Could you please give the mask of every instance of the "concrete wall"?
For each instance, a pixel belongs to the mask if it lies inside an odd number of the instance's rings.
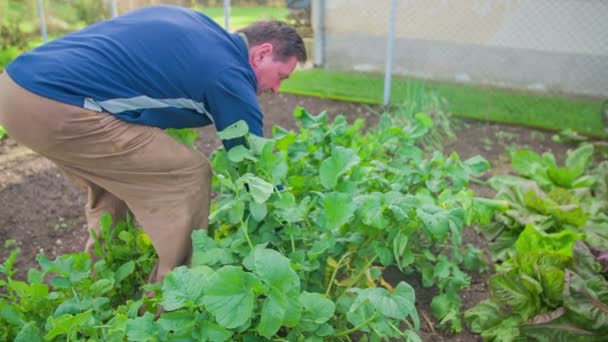
[[[608,96],[608,0],[398,0],[394,57],[394,71],[398,74],[430,79],[494,85],[515,88],[595,96]],[[384,68],[390,5],[390,0],[325,0],[324,23],[325,31],[324,58],[326,67],[332,69],[382,72]]]

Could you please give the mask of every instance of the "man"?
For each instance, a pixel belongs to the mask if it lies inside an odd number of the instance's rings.
[[[14,139],[54,162],[74,181],[85,186],[88,192],[86,214],[89,227],[97,230],[99,217],[106,211],[119,220],[130,209],[151,239],[160,258],[150,282],[160,281],[171,269],[188,261],[191,251],[191,231],[195,228],[206,228],[208,223],[211,171],[209,161],[205,156],[182,145],[166,134],[164,128],[201,127],[212,123],[219,131],[240,120],[246,120],[252,134],[262,135],[262,114],[255,96],[267,91],[276,92],[281,82],[291,74],[298,62],[306,62],[306,53],[302,39],[292,27],[277,21],[255,23],[235,34],[227,32],[206,16],[195,11],[173,6],[150,6],[88,27],[50,42],[15,59],[0,77],[0,123]],[[94,242],[89,239],[86,248],[91,251]],[[238,142],[223,142],[228,148]]]

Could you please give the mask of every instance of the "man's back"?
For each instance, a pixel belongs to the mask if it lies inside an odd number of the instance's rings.
[[[150,6],[94,25],[57,39],[19,57],[7,67],[8,74],[21,86],[39,95],[59,101],[97,111],[104,111],[119,115],[124,120],[162,127],[190,127],[206,125],[214,121],[206,102],[206,90],[225,69],[237,70],[241,84],[238,86],[255,95],[255,76],[248,63],[248,53],[246,44],[242,38],[226,31],[203,14],[175,6]],[[186,115],[168,116],[149,112],[162,109],[185,110]],[[190,116],[186,112],[196,112],[199,116]],[[148,117],[141,114],[147,110]]]

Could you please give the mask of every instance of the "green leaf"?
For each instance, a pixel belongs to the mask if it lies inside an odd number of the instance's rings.
[[[493,275],[490,279],[489,286],[491,294],[491,298],[499,303],[503,306],[511,309],[519,314],[523,319],[527,319],[537,312],[540,307],[540,299],[539,297],[542,292],[542,287],[533,279],[515,271],[511,271]]]
[[[594,148],[592,144],[583,144],[574,151],[568,151],[566,160],[565,164],[567,168],[584,170],[591,164],[594,152]]]
[[[206,230],[194,230],[192,234],[193,248],[193,254],[191,263],[193,267],[205,265],[206,266],[213,267],[217,265],[221,265],[232,264],[236,262],[236,259],[230,249],[220,247],[212,238],[208,236]]]
[[[41,342],[43,341],[40,330],[34,321],[30,321],[24,325],[19,332],[15,337],[14,342]]]
[[[45,340],[51,340],[58,336],[64,335],[68,335],[77,331],[77,328],[93,324],[94,320],[92,313],[92,309],[87,311],[76,315],[66,314],[62,315],[56,319],[50,318],[46,325],[51,327],[49,328],[47,333],[44,337]]]
[[[400,282],[393,293],[389,293],[385,288],[372,288],[362,289],[354,288],[349,290],[358,294],[349,311],[353,311],[368,301],[379,313],[386,317],[401,320],[405,320],[409,315],[414,321],[417,330],[419,326],[419,320],[415,305],[415,293],[413,288],[405,282]]]
[[[416,212],[424,224],[425,227],[434,239],[441,241],[445,240],[449,232],[449,222],[448,213],[440,209],[436,208],[432,208],[427,206],[426,208],[421,208],[416,210]]]
[[[484,300],[464,313],[464,317],[470,330],[475,333],[480,334],[485,338],[491,339],[492,337],[501,336],[510,336],[512,339],[504,339],[503,341],[513,340],[513,339],[517,334],[518,326],[520,324],[510,324],[504,324],[509,315],[502,311],[499,305],[492,301],[488,300]]]
[[[453,292],[451,293],[443,293],[433,298],[431,304],[431,311],[436,318],[440,320],[440,326],[448,326],[452,332],[460,332],[462,329],[459,315],[461,302],[459,295]]]
[[[21,326],[25,323],[25,319],[23,316],[13,305],[2,299],[0,299],[0,317],[6,321],[10,324],[16,326]]]
[[[135,262],[131,260],[125,263],[118,268],[115,273],[115,279],[117,283],[123,280],[133,273],[135,269]]]
[[[187,268],[186,266],[180,266],[171,271],[164,279],[162,288],[163,292],[163,299],[161,304],[165,310],[171,311],[179,309],[185,306],[190,307],[202,305],[203,299],[203,290],[208,280],[205,274],[194,269]]]
[[[427,128],[432,128],[434,125],[433,120],[427,113],[421,112],[419,112],[415,114],[415,117],[418,123],[422,124],[423,126]]]
[[[323,324],[333,317],[336,307],[333,301],[318,293],[313,293],[304,291],[300,295],[299,300],[303,307],[302,320],[312,321],[316,324]]]
[[[104,294],[112,290],[114,286],[114,280],[112,279],[100,279],[91,285],[89,289],[92,294],[96,295],[94,296],[99,296]]]
[[[241,185],[248,184],[249,190],[255,202],[260,203],[266,202],[274,190],[274,186],[262,179],[252,174],[248,173],[239,178],[236,183]]]
[[[267,208],[266,203],[249,202],[249,207],[251,214],[256,221],[260,222],[266,217],[267,213]]]
[[[113,223],[112,218],[110,214],[106,212],[104,212],[101,216],[99,220],[100,234],[101,237],[105,240],[110,237],[111,230]]]
[[[198,137],[198,131],[194,129],[188,128],[177,129],[175,128],[170,128],[166,129],[167,133],[179,142],[191,148],[193,147],[195,142]]]
[[[244,265],[259,276],[260,280],[281,292],[286,293],[295,290],[299,291],[300,285],[300,280],[298,276],[291,266],[289,259],[278,252],[274,250],[263,248],[263,244],[256,247],[248,257],[244,261]]]
[[[487,263],[483,256],[483,251],[473,246],[472,244],[468,244],[465,253],[463,260],[463,264],[466,270],[470,271],[479,272],[484,272],[487,268]]]
[[[537,174],[541,174],[545,173],[544,165],[545,163],[542,157],[535,152],[531,150],[525,149],[521,149],[523,150],[513,151],[511,154],[512,164],[515,171],[521,175],[529,177]]]
[[[231,148],[228,152],[228,158],[231,162],[236,163],[242,162],[242,161],[246,159],[255,161],[256,160],[249,149],[246,147],[242,145],[238,145]]]
[[[220,140],[228,140],[243,137],[248,133],[249,129],[247,124],[244,120],[240,120],[227,127],[223,130],[217,133]]]
[[[338,228],[347,223],[353,218],[356,207],[352,200],[352,195],[344,193],[331,192],[333,193],[326,194],[322,201],[323,207],[320,218],[320,223],[323,228],[327,230],[332,230]]]
[[[340,176],[352,168],[352,167],[360,162],[359,156],[352,150],[338,146],[333,149],[331,156],[323,161],[320,166],[319,173],[321,183],[326,189],[330,190],[334,189]]]
[[[397,235],[393,240],[393,254],[398,266],[401,270],[408,265],[404,265],[402,261],[409,241],[409,239],[407,235],[400,231]]]
[[[202,321],[198,330],[198,336],[200,341],[221,342],[229,340],[232,336],[232,332],[212,322],[206,321]]]
[[[262,286],[261,282],[257,276],[253,274],[244,272],[240,267],[232,266],[226,266],[221,268],[210,278],[203,298],[203,302],[206,307],[214,316],[219,324],[224,327],[229,329],[233,329],[242,325],[250,319],[253,315],[254,300],[256,299],[258,293],[262,292]]]
[[[472,171],[472,175],[476,177],[480,176],[485,172],[490,169],[490,164],[486,159],[481,156],[477,155],[466,160],[463,163]]]
[[[128,321],[126,327],[126,334],[130,342],[131,341],[145,341],[154,340],[158,335],[160,329],[157,323],[154,319],[154,315],[150,312],[146,312],[142,317],[138,317],[134,319]]]
[[[262,305],[260,322],[257,329],[260,335],[264,337],[269,338],[278,332],[282,324],[286,310],[287,304],[287,299],[285,294],[273,289],[270,292]]]
[[[365,195],[357,196],[354,200],[358,207],[357,209],[358,215],[360,215],[364,224],[380,229],[386,228],[390,223],[389,219],[384,216],[384,196],[380,193],[372,193]]]
[[[157,321],[158,326],[165,331],[172,334],[176,336],[183,336],[181,335],[191,336],[193,328],[197,322],[198,317],[196,317],[194,313],[189,311],[175,311],[173,312],[167,312],[163,313]]]
[[[553,233],[551,234],[540,231],[532,225],[528,225],[524,229],[515,243],[515,249],[519,255],[524,255],[533,252],[553,252],[567,257],[572,256],[572,251],[575,241],[584,238],[580,235],[570,230],[564,230],[558,233]]]
[[[293,116],[301,123],[304,128],[311,128],[318,124],[327,122],[327,117],[324,111],[317,116],[311,114],[305,109],[299,106],[294,109]]]

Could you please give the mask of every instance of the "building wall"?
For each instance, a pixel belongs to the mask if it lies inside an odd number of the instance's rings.
[[[604,0],[397,0],[396,35],[394,54],[394,73],[429,79],[455,81],[536,90],[595,96],[608,96],[608,1]],[[326,67],[339,70],[384,71],[390,0],[325,0],[324,23],[325,42],[324,47]]]

